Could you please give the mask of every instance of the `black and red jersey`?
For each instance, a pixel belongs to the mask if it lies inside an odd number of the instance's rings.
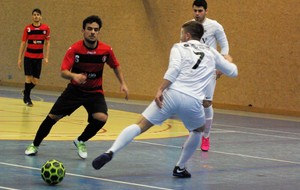
[[[29,24],[31,25],[26,26],[23,33],[22,41],[27,41],[27,48],[24,56],[30,58],[38,59],[42,59],[43,57],[43,49],[45,40],[50,40],[50,30],[49,26],[45,24],[41,24],[40,26],[34,26],[33,24]]]
[[[87,75],[87,79],[86,83],[82,84],[78,84],[73,80],[71,80],[71,84],[75,85],[81,90],[87,92],[97,92],[104,93],[102,86],[103,81],[102,76],[105,62],[113,69],[118,67],[119,63],[116,58],[112,49],[110,46],[99,41],[96,48],[90,49],[86,47],[83,40],[81,40],[72,45],[68,50],[64,58],[61,66],[61,70],[69,70],[74,73],[83,73]]]

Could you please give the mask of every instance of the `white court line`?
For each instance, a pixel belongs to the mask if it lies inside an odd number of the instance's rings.
[[[228,127],[231,128],[229,127],[234,128],[239,128],[243,129],[254,130],[268,132],[274,132],[287,134],[291,134],[296,135],[294,134],[300,135],[300,133],[290,132],[275,130],[267,129],[253,128],[238,126],[231,125],[221,124],[213,124],[215,127],[215,125],[218,126]],[[221,130],[224,130],[222,129],[218,128]]]
[[[238,133],[243,134],[256,135],[258,136],[273,137],[285,139],[296,140],[300,140],[300,136],[299,138],[295,137],[291,137],[283,136],[275,135],[263,134],[259,133],[245,132],[240,131],[228,130],[218,130],[220,131],[215,131],[211,133],[217,133],[221,134],[222,132],[222,134],[227,133]]]
[[[0,189],[11,190],[21,190],[19,189],[9,188],[7,187],[0,186]]]
[[[278,162],[284,163],[295,164],[300,165],[300,162],[296,162],[292,161],[284,160],[269,158],[255,156],[247,155],[242,154],[232,153],[217,151],[210,151],[212,150],[208,151],[211,152],[221,154],[235,156],[247,158],[253,158],[261,160],[273,161]],[[182,149],[182,147],[180,146],[168,145],[157,143],[150,142],[144,141],[132,141],[136,143],[137,143],[153,145],[157,146],[168,147],[180,149]],[[196,149],[199,150],[201,149]]]
[[[155,186],[146,185],[142,184],[128,182],[116,180],[114,180],[103,178],[89,176],[77,174],[71,173],[69,173],[67,171],[66,175],[78,177],[89,179],[93,179],[98,180],[109,182],[128,185],[134,186],[143,187],[151,189],[166,190],[174,190],[172,189],[166,188]],[[0,162],[0,164],[8,166],[11,166],[21,168],[29,169],[34,170],[39,170],[40,172],[40,168],[36,168],[32,167],[19,165],[15,164],[6,163],[4,162]]]

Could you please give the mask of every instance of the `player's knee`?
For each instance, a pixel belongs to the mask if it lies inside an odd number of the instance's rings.
[[[106,122],[108,118],[108,115],[104,113],[94,113],[90,118],[89,116],[89,120],[92,120],[93,119],[101,121]]]
[[[48,116],[53,120],[57,121],[64,117],[63,115],[59,115],[49,114]]]
[[[212,105],[212,101],[208,100],[203,100],[203,107],[206,108],[210,107]]]
[[[98,131],[105,125],[106,121],[107,120],[103,121],[92,118],[90,118],[88,122],[89,122],[89,126],[90,124],[93,128],[94,129],[97,131]]]
[[[198,128],[193,130],[193,132],[197,132],[200,133],[204,131],[204,126],[202,126]]]

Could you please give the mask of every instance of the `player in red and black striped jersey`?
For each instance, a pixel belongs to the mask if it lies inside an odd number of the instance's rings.
[[[48,25],[41,23],[42,15],[40,9],[34,9],[32,12],[33,23],[26,26],[24,30],[22,40],[19,51],[18,64],[19,69],[23,68],[22,67],[22,58],[24,53],[24,62],[25,83],[25,87],[23,91],[22,90],[23,96],[23,100],[25,104],[29,106],[33,106],[30,96],[31,91],[37,84],[40,77],[42,66],[42,62],[43,58],[46,65],[48,63],[50,44],[50,29]],[[45,54],[43,52],[45,46]],[[26,52],[25,50],[26,46]],[[25,51],[25,55],[24,52]]]
[[[116,58],[112,49],[110,46],[98,41],[98,37],[102,24],[102,20],[97,16],[93,15],[86,18],[83,22],[83,40],[77,42],[70,47],[66,53],[61,66],[61,76],[66,79],[70,80],[70,82],[65,90],[57,100],[50,111],[48,115],[42,123],[39,128],[32,144],[28,146],[25,152],[26,155],[36,155],[38,147],[42,141],[49,133],[53,125],[62,118],[73,113],[77,109],[81,106],[85,108],[88,114],[88,124],[82,134],[74,140],[74,143],[77,148],[78,155],[83,159],[87,158],[87,154],[86,147],[84,143],[97,134],[97,133],[105,124],[108,118],[107,111],[107,105],[104,97],[104,93],[102,85],[104,64],[108,64],[113,69],[115,74],[121,85],[120,90],[125,93],[125,98],[128,99],[128,89],[121,71],[120,65]]]

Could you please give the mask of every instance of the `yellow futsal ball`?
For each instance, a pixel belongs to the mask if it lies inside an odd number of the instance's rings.
[[[64,178],[66,172],[64,167],[63,163],[57,160],[53,159],[45,162],[41,169],[41,176],[43,180],[47,183],[51,185],[54,185],[60,183]]]

